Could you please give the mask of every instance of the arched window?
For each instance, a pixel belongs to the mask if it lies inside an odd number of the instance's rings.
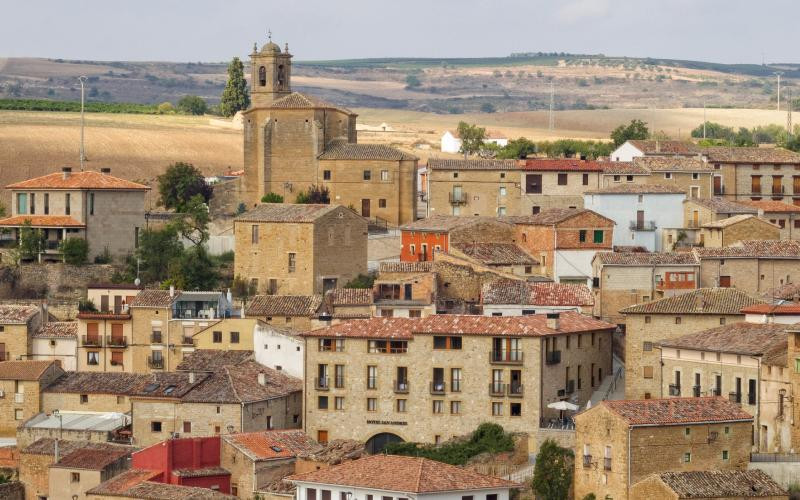
[[[259,80],[260,86],[266,86],[266,68],[262,65],[259,69]]]
[[[279,64],[278,68],[277,81],[277,88],[282,89],[284,85],[284,81],[285,77],[284,72],[284,66]]]

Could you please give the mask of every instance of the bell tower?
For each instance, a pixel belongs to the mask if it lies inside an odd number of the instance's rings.
[[[253,108],[269,106],[273,101],[290,93],[291,61],[292,57],[288,50],[288,44],[286,44],[283,51],[272,41],[270,32],[268,41],[259,51],[255,43],[251,56],[251,100]]]

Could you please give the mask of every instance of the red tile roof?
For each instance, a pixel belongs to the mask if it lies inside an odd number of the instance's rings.
[[[340,205],[328,204],[301,204],[279,203],[263,203],[236,218],[237,222],[289,223],[312,223],[321,217],[326,215],[340,208]]]
[[[37,307],[32,305],[0,304],[0,324],[24,324],[41,310]]]
[[[636,165],[632,162],[624,162],[611,161],[603,163],[603,173],[607,175],[650,175],[651,172],[647,169],[641,166]]]
[[[405,493],[427,493],[495,489],[518,488],[520,484],[492,476],[485,475],[466,469],[423,458],[379,454],[347,462],[327,468],[291,476],[285,479],[295,482],[306,482],[354,487]]]
[[[77,332],[77,327],[78,323],[74,321],[66,321],[62,322],[49,322],[44,324],[33,336],[39,338],[76,338]]]
[[[499,317],[468,315],[434,315],[424,318],[374,318],[363,320],[355,320],[309,331],[299,335],[310,337],[342,337],[410,340],[415,335],[438,334],[482,335],[493,336],[528,336],[533,337],[560,334],[615,329],[616,325],[602,321],[571,311],[565,311],[560,314],[558,331],[548,328],[546,322],[546,315],[542,314],[512,317]]]
[[[66,455],[52,466],[55,467],[75,469],[102,470],[107,466],[123,457],[130,455],[132,449],[113,449],[81,448]]]
[[[616,184],[598,189],[586,191],[585,194],[596,194],[600,195],[605,194],[685,194],[685,191],[675,186],[669,186],[654,184],[639,184],[626,183],[622,184]]]
[[[180,294],[180,291],[175,291],[171,295],[170,290],[150,289],[146,289],[141,291],[135,296],[129,307],[161,308],[168,308]]]
[[[428,168],[432,170],[503,170],[507,171],[512,170],[520,170],[517,160],[478,159],[438,159],[432,158],[428,160]]]
[[[620,309],[620,313],[625,314],[694,314],[739,315],[742,308],[755,304],[762,303],[762,301],[740,290],[733,288],[701,288],[696,290],[635,305]]]
[[[379,273],[428,273],[433,271],[433,261],[425,261],[423,262],[381,262],[379,268]]]
[[[319,310],[322,303],[322,296],[318,295],[257,295],[251,299],[245,312],[245,316],[262,316],[266,317],[277,316],[287,316],[310,317],[316,315]]]
[[[768,200],[755,201],[749,200],[742,200],[737,202],[754,208],[762,210],[766,213],[784,212],[789,213],[795,213],[800,212],[800,206],[790,204],[778,201]]]
[[[781,258],[800,259],[800,241],[790,240],[743,240],[726,247],[712,248],[694,248],[693,252],[700,258]]]
[[[629,140],[628,142],[644,153],[647,154],[672,154],[691,155],[699,153],[700,149],[693,143],[688,141],[672,140]]]
[[[345,306],[368,305],[373,304],[373,294],[372,289],[346,288],[338,288],[327,291],[325,299],[328,303],[334,306]]]
[[[39,381],[46,371],[53,365],[57,365],[56,361],[37,361],[28,360],[24,361],[10,361],[0,362],[0,380],[14,380]]]
[[[752,422],[753,417],[742,409],[740,405],[721,397],[701,397],[697,398],[677,398],[634,400],[607,400],[600,402],[632,426],[645,426],[695,424],[714,422]]]
[[[661,341],[659,345],[673,348],[756,356],[762,355],[768,352],[776,345],[786,346],[787,338],[786,329],[800,325],[788,325],[773,323],[759,323],[737,322],[681,336],[677,338]]]
[[[708,158],[709,162],[714,163],[773,164],[800,164],[800,154],[780,147],[738,147],[717,146],[702,148],[702,154]]]
[[[457,228],[464,228],[482,222],[493,222],[496,224],[508,224],[501,218],[485,216],[456,216],[439,214],[435,214],[423,219],[418,220],[401,226],[400,229],[404,231],[421,232],[448,232]]]
[[[18,215],[16,216],[8,217],[0,220],[0,226],[13,227],[23,226],[30,222],[31,226],[36,227],[58,228],[65,227],[85,227],[85,225],[69,216],[49,215]]]
[[[699,266],[697,259],[692,253],[684,252],[671,253],[651,252],[599,252],[595,254],[595,258],[599,260],[603,265],[632,266],[676,266],[680,265]]]
[[[759,314],[782,315],[793,315],[800,314],[800,304],[796,303],[790,303],[777,305],[763,303],[765,304],[757,304],[742,308],[740,312],[747,314]]]
[[[203,500],[234,499],[234,497],[206,488],[186,486],[181,486],[150,481],[161,473],[156,471],[137,469],[130,469],[88,490],[87,494],[102,496],[116,496],[154,500]]]
[[[547,226],[556,225],[581,214],[590,214],[605,220],[609,223],[602,227],[612,226],[615,224],[613,220],[589,209],[551,208],[534,215],[514,216],[508,216],[501,219],[519,225],[542,225]]]
[[[272,430],[244,433],[230,434],[222,437],[228,442],[245,453],[253,460],[269,460],[295,457],[300,454],[320,451],[323,447],[314,441],[302,430]]]
[[[589,171],[596,172],[602,172],[605,167],[605,163],[596,161],[575,159],[528,159],[521,161],[524,170],[535,171],[580,171],[585,172]]]
[[[454,243],[452,247],[467,256],[487,266],[508,265],[521,265],[532,266],[537,265],[540,263],[519,246],[513,243],[503,243],[479,242],[477,243]]]
[[[302,391],[302,380],[265,366],[253,361],[245,361],[239,364],[223,366],[212,374],[202,383],[196,385],[181,398],[182,403],[231,403],[235,404],[256,402],[285,396]],[[259,374],[263,374],[263,385],[259,379]]]
[[[520,280],[501,279],[485,283],[482,288],[481,297],[483,304],[506,304],[552,306],[589,306],[594,304],[594,298],[590,289],[584,285],[556,283],[533,283]]]
[[[65,178],[63,172],[58,172],[7,185],[5,189],[51,189],[49,190],[74,189],[111,190],[150,190],[148,186],[126,180],[106,174],[94,171],[86,171],[82,172],[72,172]]]
[[[664,472],[656,475],[669,489],[676,494],[678,499],[715,498],[719,499],[728,498],[756,498],[760,497],[779,498],[788,498],[788,493],[768,475],[763,470],[753,469],[751,470],[720,470]]]
[[[293,92],[272,102],[268,107],[274,109],[330,109],[339,110],[351,115],[355,113],[347,109],[328,102],[314,96],[298,92]]]

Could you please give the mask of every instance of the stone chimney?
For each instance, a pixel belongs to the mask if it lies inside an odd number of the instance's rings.
[[[170,285],[169,292],[170,299],[175,297],[175,290],[174,285]]]
[[[258,374],[258,383],[263,386],[266,385],[266,374],[262,372]]]
[[[194,384],[195,382],[195,373],[193,372],[189,372],[188,376],[188,380],[190,384]]]
[[[554,330],[559,330],[560,326],[560,313],[556,312],[551,312],[546,314],[546,324],[547,328]]]
[[[70,177],[72,170],[72,168],[70,167],[62,167],[62,174],[64,179],[68,179]]]

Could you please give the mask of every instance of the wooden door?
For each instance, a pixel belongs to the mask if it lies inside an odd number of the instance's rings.
[[[361,210],[361,215],[364,217],[370,217],[370,210],[371,206],[370,203],[370,199],[362,199]]]
[[[101,312],[109,312],[109,297],[108,295],[105,295],[101,296]]]
[[[714,193],[715,195],[719,195],[723,194],[722,189],[722,177],[718,176],[714,176],[713,179],[713,187]]]
[[[122,296],[114,296],[114,313],[116,314],[120,314],[122,309]]]
[[[321,444],[326,444],[328,441],[328,431],[326,430],[318,430],[317,441]]]
[[[691,226],[696,228],[699,227],[699,211],[694,210],[692,214],[692,218],[693,226]]]
[[[637,228],[642,228],[644,225],[644,211],[642,210],[638,210],[637,213]]]
[[[118,340],[122,340],[124,336],[123,331],[123,324],[119,323],[112,323],[111,328],[111,335],[113,339]]]
[[[719,287],[721,287],[726,288],[731,286],[731,281],[730,276],[720,276],[719,279]]]
[[[800,176],[794,176],[793,179],[793,194],[798,195],[800,195]]]
[[[7,354],[6,351],[6,344],[4,343],[0,343],[0,361],[6,361]]]

